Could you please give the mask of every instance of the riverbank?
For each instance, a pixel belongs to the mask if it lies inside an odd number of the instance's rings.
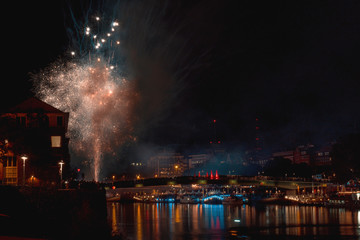
[[[76,189],[64,190],[44,188],[19,187],[7,186],[0,186],[0,222],[1,226],[6,226],[0,228],[0,236],[8,236],[47,239],[110,239],[110,228],[107,222],[106,202],[105,191],[97,188],[89,189]]]

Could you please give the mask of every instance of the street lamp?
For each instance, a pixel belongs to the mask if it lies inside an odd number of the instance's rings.
[[[177,165],[174,166],[175,170],[175,176],[177,176],[179,166]]]
[[[25,184],[25,163],[28,158],[26,156],[22,156],[21,158],[23,161],[23,187]]]
[[[62,187],[62,177],[63,165],[65,164],[62,159],[59,163],[60,167],[59,173],[60,175],[60,187]]]

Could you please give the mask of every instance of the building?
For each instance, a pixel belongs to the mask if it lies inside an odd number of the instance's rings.
[[[302,145],[295,148],[294,153],[293,163],[295,164],[299,164],[304,163],[308,165],[312,165],[314,160],[315,152],[315,150],[314,145],[309,144],[307,145]]]
[[[181,176],[188,168],[188,160],[181,154],[164,148],[163,150],[158,152],[155,156],[150,157],[147,164],[154,174],[155,177],[170,177]]]
[[[206,153],[201,153],[197,154],[192,154],[188,155],[188,161],[189,169],[198,168],[204,165],[210,161],[211,155]]]
[[[320,147],[316,147],[311,144],[307,144],[309,145],[302,145],[297,147],[293,150],[277,152],[272,153],[272,158],[281,157],[287,159],[288,159],[294,164],[299,164],[304,163],[308,165],[316,166],[320,166],[331,165],[331,158],[330,153],[332,149],[332,145],[327,145]]]
[[[315,153],[315,158],[314,165],[319,166],[324,166],[331,165],[332,163],[332,159],[330,155],[332,148],[331,146],[326,146],[319,148]]]
[[[290,150],[291,151],[286,151],[276,152],[272,154],[272,158],[282,158],[290,160],[293,164],[294,160],[294,151]]]
[[[63,112],[48,104],[34,97],[32,97],[19,104],[0,115],[0,139],[4,139],[7,143],[7,151],[0,164],[0,181],[4,184],[22,185],[23,184],[46,185],[50,184],[57,185],[60,179],[60,161],[64,161],[63,170],[65,176],[70,166],[70,158],[68,146],[69,140],[66,134],[68,127],[69,113]]]

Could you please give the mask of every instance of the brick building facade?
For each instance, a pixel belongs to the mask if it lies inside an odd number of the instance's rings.
[[[50,184],[55,185],[59,183],[59,162],[62,161],[65,163],[63,170],[64,175],[70,167],[70,158],[68,146],[69,140],[66,134],[68,127],[69,113],[63,112],[44,102],[34,97],[32,97],[17,105],[0,115],[0,138],[7,142],[7,146],[8,150],[0,163],[0,181],[4,184],[20,185],[24,184],[31,185],[46,185]],[[25,170],[24,167],[24,160],[25,162]]]

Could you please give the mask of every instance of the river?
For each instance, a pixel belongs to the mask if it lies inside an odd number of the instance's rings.
[[[341,208],[332,208],[309,206],[293,206],[271,205],[260,206],[238,205],[240,206],[198,204],[132,203],[108,203],[108,219],[114,234],[120,234],[123,239],[167,239],[171,240],[184,239],[211,239],[215,240],[226,239],[319,239],[360,239],[360,211]]]

